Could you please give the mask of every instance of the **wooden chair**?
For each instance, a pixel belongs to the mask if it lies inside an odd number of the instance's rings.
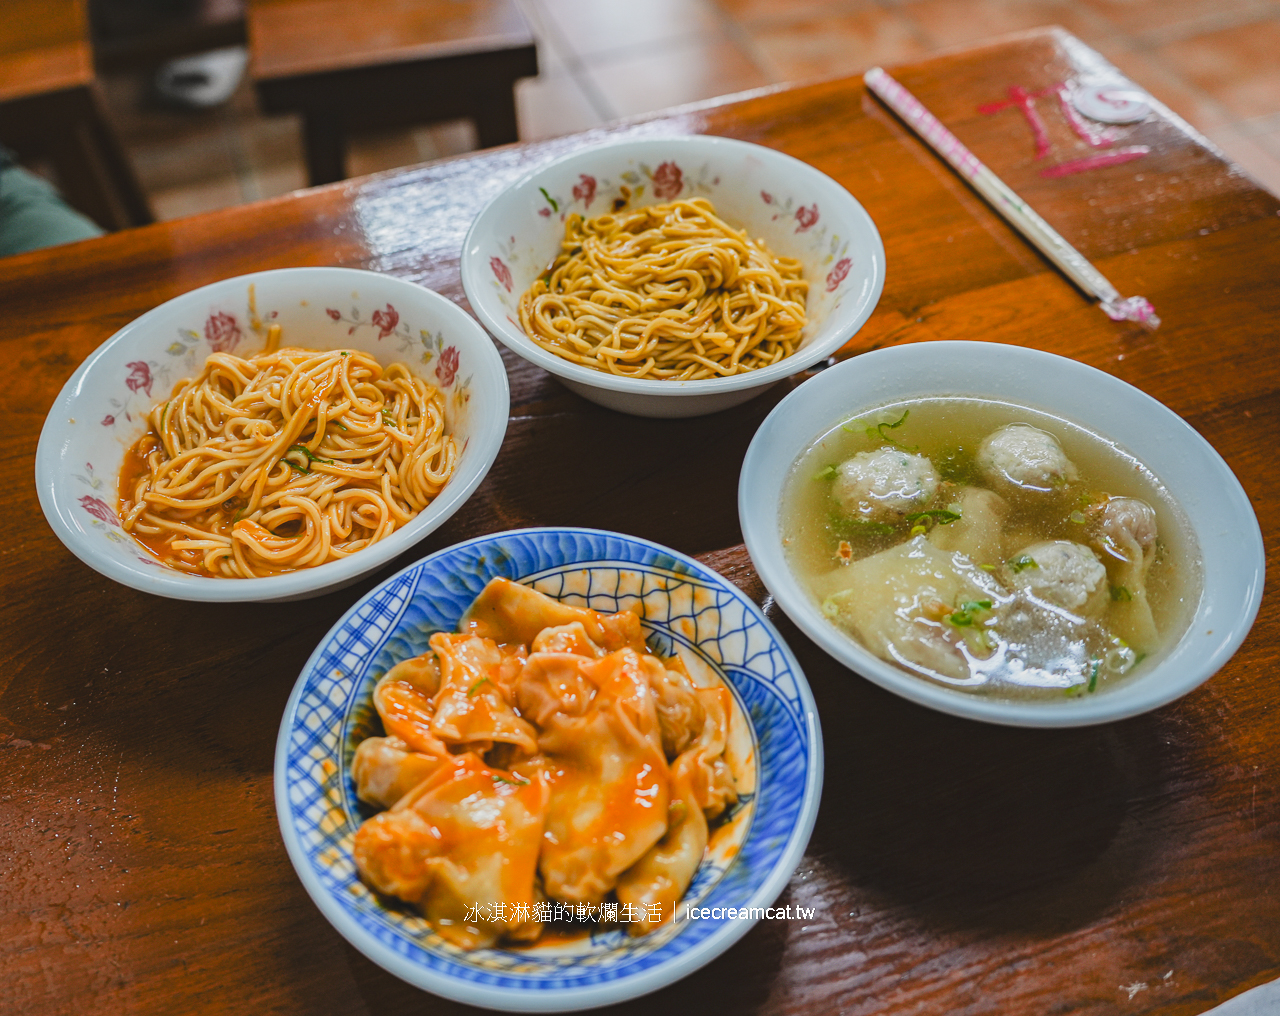
[[[346,135],[357,130],[392,128],[463,117],[474,120],[481,148],[518,141],[513,87],[516,79],[537,74],[536,48],[531,31],[512,0],[251,0],[248,13],[251,71],[263,109],[271,113],[297,112],[303,115],[305,154],[312,185],[345,179]]]
[[[114,230],[153,222],[153,216],[145,195],[105,113],[105,106],[95,78],[82,0],[4,0],[0,20],[0,142],[13,149],[24,161],[47,159],[55,171],[60,188],[69,203],[107,229]]]

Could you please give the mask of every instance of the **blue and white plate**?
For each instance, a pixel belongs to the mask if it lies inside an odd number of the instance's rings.
[[[277,743],[275,777],[277,811],[286,847],[306,890],[337,930],[371,960],[416,986],[458,1001],[511,1011],[565,1011],[615,1003],[664,986],[708,963],[748,931],[754,919],[699,919],[689,907],[760,910],[774,903],[799,861],[814,825],[822,783],[821,735],[812,694],[792,653],[752,601],[723,577],[684,555],[641,539],[589,529],[528,529],[486,536],[440,551],[398,573],[367,594],[329,632],[307,662],[288,702]],[[351,855],[353,835],[370,810],[357,799],[349,768],[356,745],[378,725],[370,698],[376,680],[396,662],[423,652],[432,633],[451,630],[485,584],[497,575],[516,580],[564,601],[608,612],[630,608],[641,615],[650,648],[665,656],[676,652],[720,676],[733,693],[737,707],[728,757],[743,794],[739,804],[713,833],[708,853],[674,918],[649,936],[631,938],[617,925],[553,945],[465,952],[442,940],[422,918],[373,894],[359,880]]]

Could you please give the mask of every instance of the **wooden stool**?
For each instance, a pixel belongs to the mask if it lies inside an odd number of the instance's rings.
[[[4,0],[4,19],[0,31],[0,141],[15,150],[23,160],[46,159],[53,165],[61,191],[70,204],[110,231],[153,222],[149,203],[108,120],[94,74],[83,7],[79,0]]]
[[[301,112],[310,183],[314,185],[344,179],[347,133],[358,130],[402,127],[467,116],[475,122],[481,148],[518,141],[513,87],[516,79],[537,74],[536,48],[531,31],[512,0],[251,0],[248,16],[252,74],[264,112]]]

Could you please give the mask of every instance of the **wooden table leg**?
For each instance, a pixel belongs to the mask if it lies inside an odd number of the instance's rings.
[[[515,97],[515,80],[502,82],[502,87],[487,88],[477,96],[474,117],[479,148],[487,148],[519,141]]]
[[[109,231],[147,224],[155,221],[148,200],[105,113],[104,105],[94,83],[20,99],[4,105],[0,126],[22,158],[49,158],[56,173],[58,185],[69,203]]]
[[[315,186],[345,179],[346,140],[344,127],[340,115],[324,110],[311,109],[304,112],[303,119],[304,146],[310,185]]]

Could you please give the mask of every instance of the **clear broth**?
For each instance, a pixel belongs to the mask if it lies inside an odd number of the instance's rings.
[[[1037,657],[1034,645],[1020,658],[1011,645],[991,654],[990,665],[977,666],[970,660],[970,678],[959,680],[904,665],[904,671],[973,693],[1023,699],[1095,693],[1150,665],[1175,645],[1189,624],[1200,594],[1199,551],[1185,516],[1156,475],[1118,445],[1078,425],[1030,408],[1001,402],[957,397],[937,397],[888,403],[844,420],[819,438],[794,465],[787,481],[781,518],[784,548],[791,568],[819,609],[839,585],[843,567],[916,538],[909,523],[888,527],[847,525],[832,494],[832,468],[857,453],[893,446],[928,457],[944,482],[928,508],[948,508],[949,492],[964,484],[990,489],[973,462],[982,439],[1006,424],[1024,423],[1055,435],[1080,477],[1060,493],[1041,498],[1011,499],[1003,527],[1005,560],[973,562],[998,581],[1014,546],[1052,540],[1091,543],[1078,507],[1100,494],[1140,498],[1155,510],[1158,532],[1155,558],[1146,577],[1146,593],[1158,634],[1158,645],[1136,659],[1113,652],[1117,644],[1103,617],[1091,627],[1058,624],[1057,646],[1071,645],[1069,653]],[[833,621],[850,639],[858,637]]]

